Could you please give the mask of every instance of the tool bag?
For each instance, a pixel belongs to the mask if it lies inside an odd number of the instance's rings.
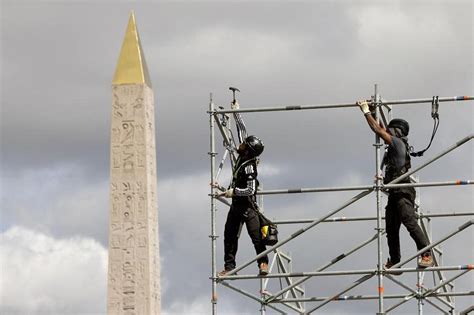
[[[272,246],[276,244],[278,241],[278,234],[277,225],[273,224],[269,219],[265,217],[263,213],[258,210],[257,211],[258,217],[259,217],[261,237],[262,241],[264,245]]]

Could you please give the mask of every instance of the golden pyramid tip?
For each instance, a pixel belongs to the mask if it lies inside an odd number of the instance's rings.
[[[151,83],[149,77],[145,59],[138,32],[136,25],[134,12],[131,11],[125,35],[115,73],[112,83],[113,85],[126,84],[145,84],[151,88]]]

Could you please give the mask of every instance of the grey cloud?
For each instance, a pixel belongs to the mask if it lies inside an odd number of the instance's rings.
[[[243,91],[239,96],[242,107],[350,102],[373,95],[373,84],[378,82],[383,98],[393,99],[474,94],[472,70],[472,5],[469,1],[397,2],[387,5],[364,1],[353,3],[337,1],[318,4],[303,2],[230,2],[137,2],[133,5],[155,93],[159,187],[160,231],[164,276],[168,283],[164,296],[164,308],[173,312],[185,311],[177,305],[185,301],[197,307],[209,286],[209,209],[208,200],[209,136],[207,108],[211,91],[217,104],[228,106],[231,97],[227,86],[236,85]],[[111,93],[110,86],[131,5],[126,2],[60,2],[2,2],[1,152],[2,160],[2,230],[16,223],[63,237],[74,234],[92,236],[106,246],[108,160]],[[260,177],[265,189],[316,187],[371,184],[374,172],[373,136],[357,108],[343,110],[326,110],[243,115],[250,133],[258,134],[266,144]],[[335,228],[345,232],[333,235],[334,225],[323,226],[288,247],[295,259],[295,270],[310,270],[373,233],[373,224],[348,226],[341,224]],[[337,206],[348,194],[297,195],[265,197],[265,206],[270,216],[280,219],[318,217]],[[440,108],[441,125],[436,139],[424,158],[413,160],[418,165],[474,130],[472,102],[443,103]],[[472,179],[472,144],[468,143],[420,173],[422,181]],[[453,187],[445,189],[426,188],[422,190],[422,201],[427,211],[472,211],[472,188]],[[419,150],[427,144],[431,130],[430,105],[394,106],[394,116],[408,118],[412,127],[409,141]],[[229,314],[238,307],[252,314],[259,306],[219,287],[219,309]],[[463,257],[457,244],[472,244],[468,233],[447,244],[447,263],[458,264]],[[340,214],[346,216],[375,214],[374,201],[368,197]],[[463,218],[434,220],[433,230],[436,237],[461,224]],[[374,249],[370,248],[339,268],[354,266],[366,267],[367,257],[376,255]],[[239,262],[254,255],[249,240],[244,234],[240,242]],[[334,313],[353,313],[353,304],[333,304],[327,310]],[[323,282],[330,292],[335,292],[348,282],[339,279],[331,283]],[[402,231],[404,254],[414,251],[411,239]],[[221,235],[227,208],[219,205],[218,230]],[[323,294],[319,280],[307,284],[308,291]],[[375,308],[368,303],[360,307],[360,313],[372,313]],[[187,290],[182,290],[189,272],[195,280]],[[275,175],[264,172],[266,164],[280,171]],[[218,242],[218,267],[222,257],[222,237]],[[289,235],[294,229],[281,225],[282,235]],[[372,293],[376,283],[371,283],[361,291]],[[72,167],[71,173],[59,172],[64,164]],[[255,293],[259,291],[253,284],[243,284]],[[333,247],[322,246],[331,242],[341,244]],[[457,303],[470,303],[461,297]],[[461,282],[460,287],[469,287],[469,283]],[[413,304],[402,311],[413,311]]]

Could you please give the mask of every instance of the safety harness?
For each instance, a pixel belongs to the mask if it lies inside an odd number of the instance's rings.
[[[411,167],[410,147],[406,137],[401,137],[401,139],[405,145],[406,149],[405,164],[401,168],[397,169],[391,162],[388,158],[388,152],[385,152],[382,162],[381,167],[382,168],[385,166],[384,184],[387,184],[396,178],[406,173]],[[409,182],[408,177],[404,181]]]
[[[250,159],[243,162],[239,165],[240,161],[240,157],[237,161],[236,164],[237,167],[233,170],[233,174],[231,183],[229,188],[235,188],[241,179],[240,175],[242,170],[247,166],[253,163],[257,164],[258,159],[259,158],[255,157]],[[255,194],[256,196],[255,192],[253,196],[248,196],[249,201],[255,202]],[[256,190],[257,190],[259,186],[259,182],[257,178],[255,178],[256,184]]]

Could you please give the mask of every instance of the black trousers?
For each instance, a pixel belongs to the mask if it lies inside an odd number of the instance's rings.
[[[397,263],[401,261],[399,231],[402,223],[407,229],[410,235],[415,242],[418,250],[419,250],[429,245],[429,241],[418,224],[414,206],[414,202],[416,194],[414,188],[410,187],[405,188],[400,188],[390,192],[386,209],[386,228],[390,258],[393,263]]]
[[[224,238],[224,266],[226,270],[230,270],[236,268],[236,255],[238,248],[238,241],[243,224],[245,224],[249,235],[255,248],[257,254],[263,252],[266,248],[261,241],[259,217],[258,216],[250,203],[233,203],[230,207],[225,225]],[[266,255],[257,260],[258,265],[263,262],[268,263],[268,256]]]

